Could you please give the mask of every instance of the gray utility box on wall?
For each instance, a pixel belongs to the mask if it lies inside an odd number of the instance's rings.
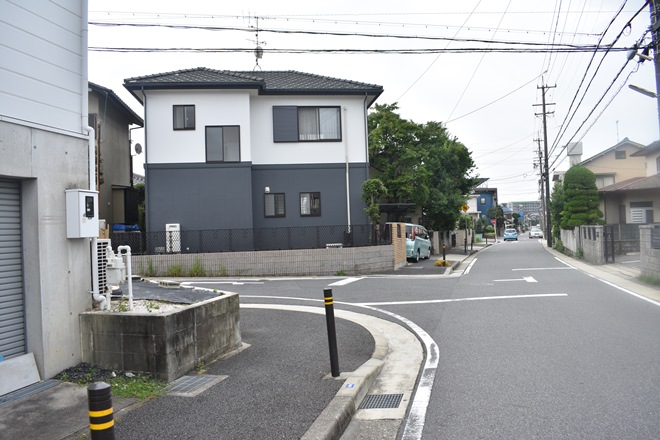
[[[98,237],[99,233],[98,204],[98,192],[89,190],[77,189],[65,190],[66,196],[66,214],[67,238],[87,238]]]

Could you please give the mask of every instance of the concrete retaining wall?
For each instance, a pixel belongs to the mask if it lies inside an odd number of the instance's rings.
[[[139,314],[116,312],[86,312],[79,315],[81,333],[82,361],[109,369],[149,372],[154,374],[157,378],[170,382],[194,369],[200,362],[208,364],[223,355],[241,347],[239,299],[238,294],[226,294],[220,297],[198,303],[177,311],[165,313],[149,313]]]
[[[658,234],[660,229],[660,225],[646,225],[640,227],[640,254],[642,275],[658,279],[660,279],[660,249],[654,249],[652,245],[652,236],[654,229],[656,234]]]

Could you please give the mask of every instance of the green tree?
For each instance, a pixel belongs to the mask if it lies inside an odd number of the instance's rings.
[[[362,187],[362,199],[366,206],[365,211],[371,222],[375,224],[380,224],[380,210],[379,208],[381,199],[387,194],[387,189],[380,179],[373,178],[375,179],[369,179],[363,182]]]
[[[561,229],[572,229],[577,226],[586,225],[602,224],[603,213],[599,209],[599,202],[598,191],[595,182],[595,175],[588,168],[576,164],[565,173],[563,185],[564,191],[564,208],[561,214]]]
[[[551,218],[552,230],[552,234],[554,241],[560,240],[560,235],[562,212],[564,209],[564,189],[562,181],[556,181],[554,185],[549,207]]]
[[[516,229],[518,228],[520,223],[519,218],[520,220],[520,215],[518,212],[514,212],[513,214],[512,212],[512,216],[514,220],[514,226]]]
[[[488,216],[492,219],[496,219],[496,229],[503,229],[504,227],[505,221],[503,207],[500,205],[496,205],[488,210]]]
[[[431,229],[440,230],[454,229],[461,214],[460,208],[466,201],[466,197],[475,185],[476,179],[469,175],[474,166],[469,150],[455,138],[451,138],[441,123],[432,121],[421,125],[402,119],[396,112],[398,108],[397,104],[376,105],[368,120],[369,132],[369,150],[371,166],[378,172],[378,177],[387,188],[387,201],[394,203],[411,203],[422,211],[424,224]]]

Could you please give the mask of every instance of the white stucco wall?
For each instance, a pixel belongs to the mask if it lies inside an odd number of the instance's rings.
[[[349,163],[363,163],[367,161],[365,130],[364,97],[344,97],[338,96],[316,97],[292,96],[282,97],[258,96],[252,98],[251,118],[252,126],[252,160],[254,164],[303,164],[326,163],[345,163],[345,148],[348,144]],[[273,106],[340,106],[342,110],[342,142],[308,142],[274,143],[273,138]]]
[[[254,91],[179,90],[175,91],[148,91],[146,108],[147,134],[147,162],[153,164],[182,163],[206,163],[205,148],[205,125],[240,125],[241,161],[257,164],[294,164],[345,163],[347,146],[349,162],[364,163],[367,159],[363,97],[312,97],[296,96],[282,97],[258,96]],[[273,107],[284,105],[313,106],[340,106],[342,110],[342,142],[306,142],[274,143],[273,138]],[[195,105],[195,130],[173,130],[173,105]]]
[[[147,130],[146,157],[148,163],[156,164],[177,163],[206,163],[205,140],[205,126],[230,125],[240,125],[241,162],[251,162],[250,100],[248,91],[187,90],[175,91],[148,91],[145,117]],[[195,130],[173,130],[173,105],[195,105]]]

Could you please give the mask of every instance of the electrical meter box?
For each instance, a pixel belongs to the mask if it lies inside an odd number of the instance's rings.
[[[79,189],[65,190],[66,196],[66,214],[67,238],[85,238],[98,237],[99,231],[98,206],[98,192],[94,191]]]

